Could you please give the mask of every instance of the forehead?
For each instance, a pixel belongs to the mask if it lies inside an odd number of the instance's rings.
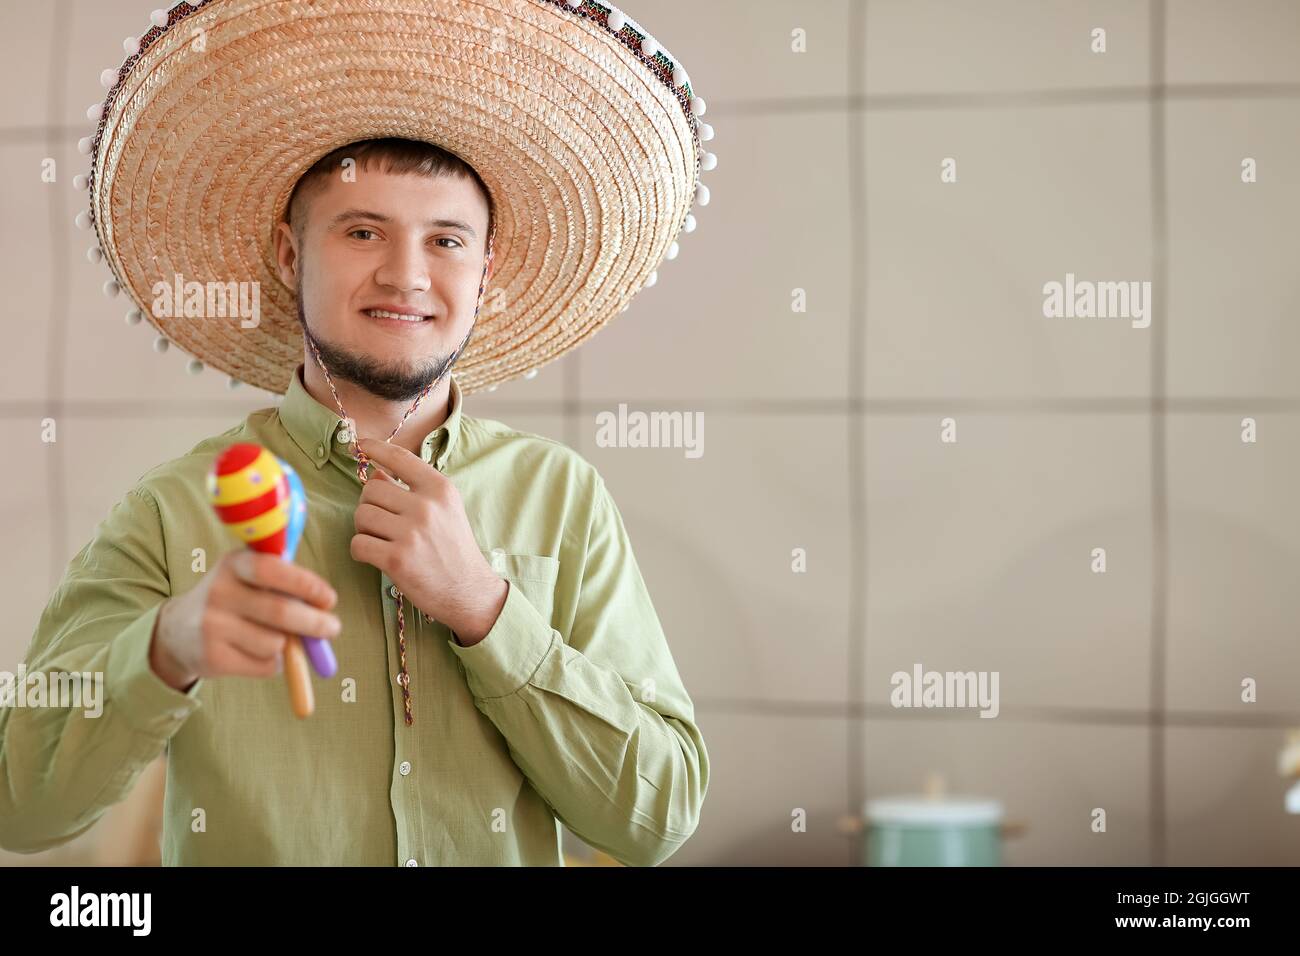
[[[468,176],[455,173],[443,173],[433,176],[417,173],[393,173],[374,166],[367,168],[358,166],[349,174],[342,170],[328,177],[321,185],[313,203],[323,212],[333,213],[349,208],[364,208],[385,214],[396,220],[422,220],[433,214],[456,214],[473,222],[486,223],[488,206],[478,184]]]

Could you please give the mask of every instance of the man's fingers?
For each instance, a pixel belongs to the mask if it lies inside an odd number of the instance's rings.
[[[419,491],[432,487],[440,475],[420,458],[401,446],[364,437],[358,443],[358,448],[378,466],[382,465],[392,475],[406,483],[412,490]]]
[[[340,634],[341,624],[336,616],[284,595],[251,588],[240,604],[238,612],[243,619],[281,633],[331,639]]]
[[[362,489],[359,501],[373,503],[395,514],[401,514],[411,499],[411,492],[402,488],[390,480],[385,480],[367,482]]]
[[[237,578],[247,584],[256,588],[276,591],[299,598],[314,606],[328,610],[333,607],[337,599],[337,593],[322,577],[307,569],[283,560],[277,556],[246,550],[236,555],[231,565]]]
[[[273,661],[282,654],[289,635],[239,617],[229,634],[229,643],[238,649],[247,656],[258,662]]]
[[[352,537],[350,544],[350,554],[354,560],[380,568],[387,566],[388,549],[392,546],[390,542],[372,535],[359,532]]]
[[[281,671],[281,665],[279,655],[264,659],[252,657],[235,645],[228,643],[218,648],[214,653],[213,664],[221,675],[253,677],[273,677]]]
[[[390,541],[396,540],[404,525],[403,520],[397,515],[377,505],[363,502],[357,508],[354,514],[354,523],[356,531],[369,534]]]

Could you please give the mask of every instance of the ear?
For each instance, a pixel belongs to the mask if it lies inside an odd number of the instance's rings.
[[[296,239],[291,226],[286,222],[282,221],[277,224],[273,237],[273,242],[275,250],[277,273],[288,288],[292,289],[296,288],[297,273],[299,258]]]

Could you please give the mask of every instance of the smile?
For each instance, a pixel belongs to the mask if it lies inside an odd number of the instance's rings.
[[[371,309],[369,310],[364,310],[364,314],[374,319],[385,321],[392,321],[401,322],[409,324],[416,324],[431,319],[431,316],[410,315],[377,309]]]

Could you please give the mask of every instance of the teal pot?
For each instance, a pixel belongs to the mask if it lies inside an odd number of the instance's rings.
[[[998,801],[972,798],[936,798],[904,796],[867,801],[864,818],[866,837],[865,863],[869,866],[998,866],[1002,865],[1003,811]]]

